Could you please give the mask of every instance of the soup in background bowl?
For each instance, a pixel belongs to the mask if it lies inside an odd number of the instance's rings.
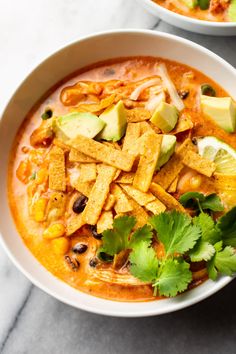
[[[171,311],[191,304],[212,293],[229,281],[229,277],[218,277],[215,283],[207,278],[216,278],[215,272],[232,275],[235,264],[226,272],[219,260],[222,254],[235,259],[230,241],[221,241],[222,235],[203,240],[201,217],[222,230],[228,219],[224,215],[234,212],[234,198],[228,187],[222,186],[222,172],[234,181],[232,162],[234,142],[234,103],[230,96],[235,97],[232,81],[234,69],[213,54],[189,42],[172,36],[139,31],[120,31],[91,36],[61,50],[42,63],[26,80],[18,90],[5,111],[1,124],[2,143],[8,136],[4,146],[2,178],[4,217],[1,227],[5,245],[13,260],[32,281],[54,296],[77,307],[100,313],[127,316],[151,315]],[[224,122],[214,120],[208,106],[225,104],[225,99],[229,103],[224,112]],[[7,203],[6,188],[7,157],[11,149],[8,174],[9,198],[12,213],[19,233],[23,238],[24,244],[15,230]],[[177,243],[171,248],[165,237],[168,223],[173,227],[167,232]],[[180,51],[188,48],[188,57],[180,59]],[[205,57],[209,58],[199,72],[199,61]],[[213,66],[222,68],[217,77],[213,73]],[[206,255],[198,252],[202,245],[207,246]],[[209,148],[213,147],[218,155],[209,156]],[[95,58],[93,40],[100,49]],[[172,299],[165,298],[187,290],[187,292]],[[181,235],[186,245],[180,245],[177,240]],[[167,282],[170,275],[176,277],[176,282]],[[188,192],[198,192],[200,196],[192,195],[188,196]],[[115,38],[117,44],[115,50],[112,43]],[[162,51],[167,59],[160,58]],[[162,298],[160,301],[143,301]],[[219,152],[225,151],[223,159]]]

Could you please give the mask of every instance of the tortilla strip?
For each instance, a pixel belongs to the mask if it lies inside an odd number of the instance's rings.
[[[139,124],[133,123],[128,123],[126,131],[126,134],[124,138],[123,146],[122,150],[124,151],[128,151],[133,148],[134,145],[140,136],[140,128]]]
[[[65,151],[65,152],[69,152],[70,150],[70,148],[64,143],[62,141],[55,138],[53,140],[53,145],[55,145],[59,147]]]
[[[88,163],[95,163],[98,162],[94,159],[86,155],[75,149],[71,148],[69,155],[69,161],[71,162]]]
[[[100,234],[104,231],[108,229],[112,229],[113,227],[113,215],[111,211],[103,211],[97,223],[97,230],[98,234]]]
[[[183,168],[184,166],[182,162],[182,158],[175,153],[166,164],[162,167],[158,173],[154,176],[153,181],[157,183],[163,187],[164,189],[168,189],[171,184],[179,174]]]
[[[179,175],[178,175],[171,184],[168,189],[168,193],[175,193],[177,188],[179,177]]]
[[[113,207],[116,201],[116,199],[114,195],[113,194],[109,194],[107,198],[103,207],[103,210],[108,211],[110,211]]]
[[[138,107],[136,108],[130,109],[126,109],[126,117],[128,122],[131,123],[140,122],[148,120],[151,118],[151,112],[143,108]]]
[[[198,154],[190,150],[186,152],[184,157],[183,159],[183,163],[187,166],[200,173],[208,177],[211,177],[214,172],[216,168],[216,167],[215,163],[207,159],[202,157]]]
[[[142,206],[144,206],[150,202],[154,201],[156,198],[150,193],[149,192],[145,193],[137,189],[132,186],[128,185],[121,185],[121,186],[129,196]]]
[[[114,206],[115,211],[117,214],[129,212],[133,210],[132,206],[128,199],[126,195],[118,185],[114,184],[112,184],[111,189],[112,194],[115,196],[116,200],[116,202]]]
[[[155,133],[155,130],[151,127],[150,123],[149,123],[145,121],[146,122],[141,122],[139,123],[141,134],[142,135],[146,133],[147,132],[151,132]]]
[[[130,213],[129,211],[129,215],[131,215],[135,217],[137,222],[134,228],[135,229],[139,228],[147,224],[149,216],[148,215],[148,214],[143,207],[139,205],[136,201],[131,198],[128,198],[129,202],[131,205],[133,209]]]
[[[79,178],[79,182],[90,182],[96,180],[97,174],[96,164],[94,163],[84,163],[79,166],[80,175]]]
[[[215,187],[220,191],[223,190],[230,190],[235,191],[236,189],[236,175],[226,175],[219,173],[215,173],[214,176],[214,183]]]
[[[79,192],[87,197],[89,197],[94,184],[94,182],[80,182],[80,181],[79,177],[78,180],[73,182],[72,187],[73,187]]]
[[[100,216],[101,212],[106,200],[109,193],[110,185],[117,170],[113,167],[104,165],[100,169],[97,178],[89,196],[89,198],[85,208],[83,212],[83,218],[86,223],[92,225],[96,224]]]
[[[97,160],[117,168],[129,172],[132,168],[135,157],[131,155],[126,152],[124,152],[114,149],[94,140],[80,135],[75,139],[68,141],[68,145],[89,156]]]
[[[162,141],[162,135],[158,135],[154,133],[146,133],[145,141],[141,150],[141,155],[136,173],[135,174],[133,184],[136,188],[144,192],[147,192],[150,186],[156,167],[157,162],[160,154],[161,145]]]
[[[168,193],[159,185],[155,183],[152,183],[150,187],[150,191],[163,203],[170,209],[176,209],[182,212],[185,212],[185,210],[183,206],[172,196]]]
[[[145,205],[145,208],[149,211],[150,211],[155,215],[165,211],[166,210],[166,206],[160,201],[157,199],[153,200],[155,201],[149,202],[149,203]]]
[[[66,183],[65,164],[65,160],[64,151],[60,148],[57,146],[53,146],[49,154],[49,188],[55,190],[61,191],[65,191],[66,189]]]
[[[174,130],[171,131],[171,134],[178,134],[178,133],[186,131],[192,129],[194,125],[189,114],[184,114],[180,116]]]
[[[176,153],[177,153],[183,160],[187,151],[191,151],[196,152],[196,147],[192,142],[190,138],[187,138],[177,149]]]
[[[116,180],[117,183],[126,184],[132,184],[133,182],[134,176],[134,172],[122,172],[118,178]]]
[[[65,193],[54,191],[56,192],[51,193],[49,199],[46,212],[47,216],[47,219],[51,221],[54,220],[56,220],[64,214],[66,206],[66,194],[63,194]]]
[[[80,214],[73,214],[71,218],[67,221],[66,236],[70,236],[71,235],[78,230],[83,226],[85,225],[85,220],[84,222],[82,213]]]

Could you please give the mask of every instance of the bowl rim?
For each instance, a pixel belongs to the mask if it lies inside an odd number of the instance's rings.
[[[163,306],[163,308],[155,310],[155,308],[140,310],[135,313],[131,311],[124,312],[114,306],[113,310],[97,307],[98,308],[88,305],[79,303],[62,295],[61,295],[31,274],[26,268],[15,256],[6,243],[0,228],[0,243],[8,256],[14,265],[36,286],[48,294],[60,301],[73,307],[93,313],[110,316],[123,317],[141,317],[154,316],[177,311],[183,309],[201,301],[217,292],[233,280],[233,278],[226,276],[221,277],[211,286],[204,292],[199,294],[193,298],[187,298],[181,302],[177,302],[169,306]],[[122,34],[137,34],[160,37],[173,40],[173,41],[182,43],[196,49],[213,58],[228,69],[235,73],[236,73],[236,69],[225,60],[213,52],[194,42],[175,35],[158,31],[135,29],[116,29],[105,31],[97,32],[66,43],[65,45],[60,46],[58,50],[54,51],[47,55],[42,59],[38,61],[38,64],[34,64],[33,68],[29,69],[28,73],[14,91],[0,114],[0,130],[1,128],[1,119],[14,97],[23,85],[39,66],[44,65],[49,58],[60,53],[69,47],[81,42],[104,36],[112,36]],[[97,297],[98,301],[103,300],[115,304],[123,303],[117,301],[102,299]],[[71,288],[68,284],[64,282],[50,273],[53,278]],[[183,297],[187,294],[191,294],[192,290],[190,290],[183,294],[180,294],[177,298]],[[96,296],[90,295],[76,289],[78,291],[89,297],[92,296],[96,299]],[[43,267],[46,272],[48,270],[44,267]],[[14,221],[12,218],[12,222],[14,225]],[[134,302],[137,304],[140,302]],[[20,233],[16,230],[18,234]]]
[[[202,27],[206,26],[207,27],[213,28],[217,27],[222,28],[236,28],[236,22],[225,22],[209,21],[197,19],[191,17],[176,13],[156,3],[155,3],[151,0],[138,0],[140,4],[141,3],[144,3],[155,11],[159,11],[166,15],[174,18],[179,21],[182,21],[189,24],[189,25],[194,24]],[[158,12],[157,15],[158,17]]]

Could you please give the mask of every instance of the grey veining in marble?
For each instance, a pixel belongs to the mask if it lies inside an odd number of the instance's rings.
[[[10,262],[2,249],[0,247],[0,352],[4,354],[45,354],[58,353],[105,354],[128,353],[205,354],[234,354],[236,350],[236,285],[235,281],[217,294],[197,305],[179,312],[154,318],[128,319],[108,318],[76,310],[55,300],[32,285]],[[175,34],[192,40],[214,51],[236,66],[236,37],[221,38],[192,34],[168,25],[149,14],[133,0],[0,0],[0,83],[1,87],[0,106],[1,111],[11,94],[23,78],[39,61],[59,47],[81,36],[97,31],[119,28],[141,28],[159,30]]]

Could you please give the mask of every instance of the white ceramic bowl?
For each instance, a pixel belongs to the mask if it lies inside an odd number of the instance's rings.
[[[25,116],[30,109],[47,90],[69,74],[80,68],[93,63],[107,59],[139,55],[163,57],[187,64],[198,69],[215,80],[227,90],[236,99],[236,70],[222,59],[206,49],[192,42],[167,34],[149,31],[127,30],[119,30],[92,35],[80,40],[65,47],[49,57],[33,70],[13,95],[4,112],[0,124],[0,159],[1,163],[0,176],[0,203],[1,207],[0,222],[1,240],[6,251],[13,262],[34,284],[56,298],[75,307],[100,314],[128,317],[150,316],[178,310],[198,302],[214,293],[230,282],[231,278],[227,277],[221,277],[216,282],[208,281],[198,287],[175,298],[158,301],[134,303],[112,301],[94,297],[76,290],[53,276],[38,262],[26,247],[17,232],[8,206],[7,193],[7,169],[9,153],[16,133]]]
[[[221,36],[236,36],[236,22],[214,22],[199,20],[175,13],[155,3],[151,0],[136,0],[141,4],[150,12],[161,19],[170,24],[189,31],[208,35]]]

